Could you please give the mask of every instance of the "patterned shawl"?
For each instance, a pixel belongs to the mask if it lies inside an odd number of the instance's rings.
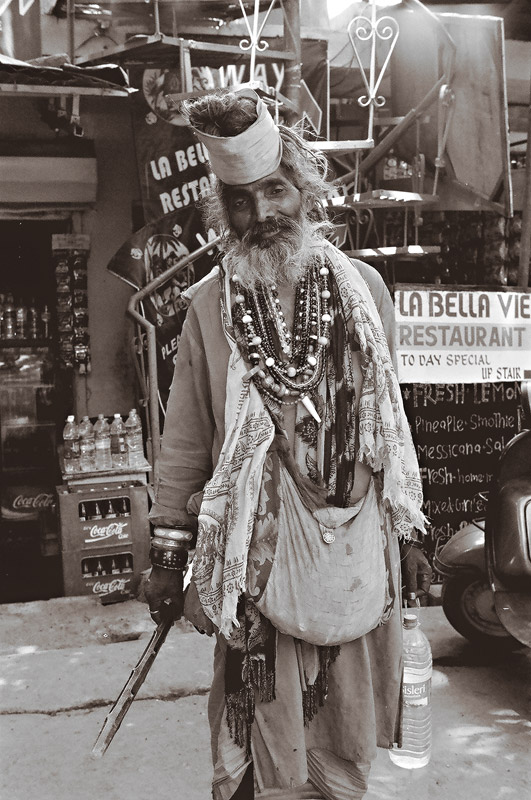
[[[194,579],[204,612],[228,639],[238,625],[237,612],[238,599],[244,590],[248,555],[266,455],[275,434],[275,425],[258,390],[249,375],[249,367],[238,348],[232,325],[229,277],[220,274],[222,302],[222,323],[231,352],[228,366],[225,417],[225,440],[211,480],[206,483],[198,520],[199,524],[194,569]],[[359,343],[362,361],[363,382],[359,406],[359,440],[358,459],[382,475],[382,498],[389,506],[394,534],[408,539],[413,527],[424,530],[425,519],[421,511],[422,486],[415,452],[397,378],[393,368],[385,334],[369,288],[348,257],[326,242],[324,252],[331,265],[347,330]]]

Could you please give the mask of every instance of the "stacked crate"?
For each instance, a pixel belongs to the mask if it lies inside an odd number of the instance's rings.
[[[147,485],[135,481],[125,482],[107,486],[99,484],[93,486],[63,485],[57,487],[59,510],[64,592],[65,596],[86,595],[100,596],[103,600],[125,598],[135,594],[140,578],[141,572],[149,566],[150,533],[148,519]]]

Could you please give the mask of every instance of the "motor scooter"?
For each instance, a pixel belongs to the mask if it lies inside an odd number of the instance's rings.
[[[531,381],[524,381],[521,385],[522,430],[509,441],[500,455],[493,481],[486,494],[481,495],[486,500],[485,518],[475,519],[456,533],[434,557],[434,569],[443,576],[442,595],[443,610],[450,624],[469,641],[483,647],[510,650],[524,645],[531,646]]]

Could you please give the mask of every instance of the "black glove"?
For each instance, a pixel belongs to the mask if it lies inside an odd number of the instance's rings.
[[[151,616],[156,625],[162,621],[179,619],[182,615],[184,602],[183,593],[183,578],[184,574],[182,570],[174,570],[153,566],[145,587],[145,594],[148,601]]]
[[[421,605],[427,605],[429,590],[431,585],[432,569],[419,543],[405,541],[400,543],[400,548],[402,575],[402,597],[408,599],[408,604],[416,605],[416,600],[412,600],[412,595],[419,599]]]

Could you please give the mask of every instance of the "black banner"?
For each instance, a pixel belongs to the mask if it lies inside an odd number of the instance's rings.
[[[199,215],[193,206],[185,210],[168,215],[140,229],[123,245],[107,266],[110,271],[137,289],[142,288],[155,278],[196,250],[208,241]],[[182,297],[183,291],[210,271],[214,264],[214,253],[202,256],[145,299],[140,310],[147,319],[155,325],[158,350],[158,383],[162,408],[165,409],[167,398],[173,375],[175,357],[186,312],[186,303]]]

